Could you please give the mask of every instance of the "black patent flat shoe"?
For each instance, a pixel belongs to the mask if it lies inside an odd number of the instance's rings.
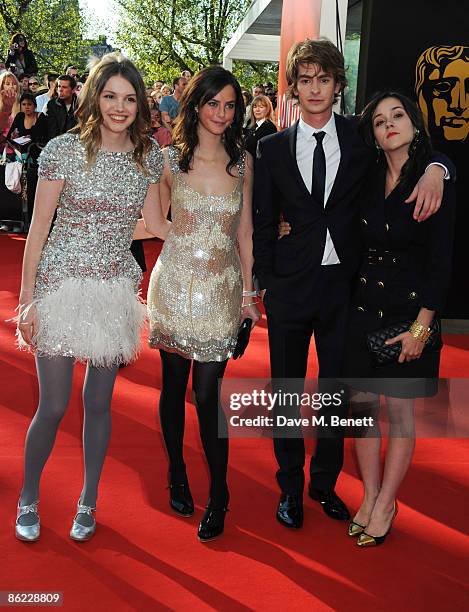
[[[199,541],[204,543],[215,539],[223,533],[224,529],[224,522],[226,513],[229,509],[225,507],[217,508],[208,506],[199,525],[198,532],[198,537]]]
[[[326,515],[333,519],[345,521],[350,519],[350,514],[345,504],[335,492],[334,490],[322,491],[309,486],[308,491],[310,498],[317,501],[321,504]]]
[[[293,529],[298,529],[302,527],[303,523],[303,503],[300,495],[296,495],[282,494],[277,509],[276,517],[279,522],[286,527]]]
[[[182,484],[173,484],[169,485],[170,497],[169,502],[172,509],[181,516],[186,517],[191,517],[194,513],[194,502],[187,482]]]

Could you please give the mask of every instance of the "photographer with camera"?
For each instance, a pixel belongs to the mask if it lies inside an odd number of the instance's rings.
[[[28,47],[28,43],[26,38],[23,34],[18,32],[13,35],[10,43],[10,47],[6,61],[6,68],[17,75],[22,74],[33,75],[37,74],[38,70],[36,59],[33,52]]]

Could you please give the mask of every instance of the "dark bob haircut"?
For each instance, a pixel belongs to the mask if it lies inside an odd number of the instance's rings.
[[[26,100],[31,102],[33,103],[35,107],[37,107],[37,103],[34,95],[28,92],[25,92],[21,95],[20,100],[20,104],[24,101]]]

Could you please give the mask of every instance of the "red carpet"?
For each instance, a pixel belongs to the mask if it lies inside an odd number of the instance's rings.
[[[467,560],[468,552],[468,440],[418,440],[414,461],[400,493],[400,511],[392,533],[383,547],[361,550],[346,535],[346,525],[328,519],[317,504],[305,498],[305,526],[293,534],[277,524],[273,514],[279,496],[274,478],[275,464],[270,440],[233,440],[230,450],[231,505],[224,536],[211,544],[200,545],[195,535],[207,494],[207,475],[193,407],[188,394],[186,441],[186,463],[197,508],[194,517],[182,520],[170,512],[167,501],[165,460],[156,408],[160,385],[160,366],[158,353],[145,348],[137,363],[120,371],[114,396],[112,441],[102,480],[97,515],[99,526],[93,541],[76,545],[67,537],[82,479],[80,440],[81,425],[80,388],[85,368],[77,366],[73,397],[41,484],[42,540],[30,545],[16,541],[13,535],[15,510],[22,476],[22,448],[26,429],[36,407],[37,393],[33,358],[14,349],[12,323],[6,323],[16,305],[24,240],[1,235],[0,345],[2,362],[0,372],[1,473],[0,536],[1,553],[0,591],[63,591],[65,610],[280,610],[290,609],[363,611],[400,610],[422,611],[468,609],[469,603]],[[228,377],[268,377],[267,338],[265,324],[256,328],[245,358],[229,364]],[[448,336],[443,355],[442,376],[469,376],[469,337]],[[356,509],[361,492],[349,440],[338,491],[352,510]],[[159,245],[154,242],[145,244],[150,269]],[[310,374],[314,376],[315,362],[311,360]]]

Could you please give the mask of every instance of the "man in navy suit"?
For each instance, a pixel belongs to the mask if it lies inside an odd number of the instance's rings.
[[[344,340],[352,280],[356,270],[360,254],[357,198],[364,180],[373,167],[373,152],[367,148],[358,133],[356,121],[333,113],[333,106],[346,85],[343,56],[331,41],[306,39],[290,48],[286,69],[290,95],[298,100],[301,110],[301,119],[288,129],[260,140],[257,150],[254,179],[254,241],[255,273],[265,294],[264,301],[267,315],[272,379],[305,379],[310,341],[314,332],[320,379],[324,382],[340,375],[344,349]],[[277,520],[287,527],[300,528],[303,522],[303,503],[305,448],[301,433],[296,437],[275,437],[274,448],[278,465],[277,480],[282,492],[277,510]],[[321,503],[325,512],[333,519],[348,520],[349,512],[334,490],[343,462],[343,436],[327,436],[324,428],[319,431],[315,455],[311,458],[309,493],[311,498]],[[409,199],[416,202],[414,217],[423,220],[438,210],[443,190],[443,178],[448,172],[437,162],[429,167]],[[277,240],[277,227],[281,214],[291,225],[290,235]],[[335,410],[338,416],[345,414],[345,402]]]

